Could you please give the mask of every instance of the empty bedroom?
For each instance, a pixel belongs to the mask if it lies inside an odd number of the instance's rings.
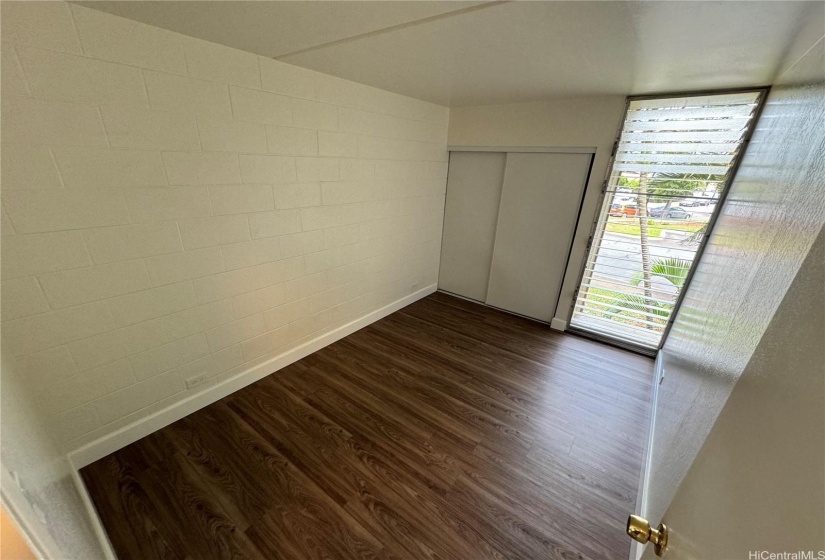
[[[1,1],[0,6],[0,492],[2,504],[0,555],[4,560],[419,559],[446,560],[720,560],[825,559],[825,1],[134,1]]]

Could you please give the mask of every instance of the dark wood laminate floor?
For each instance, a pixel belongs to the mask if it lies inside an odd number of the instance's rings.
[[[627,559],[630,540],[623,534],[626,515],[633,511],[648,419],[652,360],[569,335],[554,333],[544,326],[442,294],[434,294],[292,365],[83,469],[82,474],[119,558],[199,560],[217,558],[312,559],[394,558],[399,559]]]

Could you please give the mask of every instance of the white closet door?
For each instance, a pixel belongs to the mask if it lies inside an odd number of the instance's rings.
[[[591,154],[555,153],[508,153],[486,302],[493,306],[547,322],[553,317],[591,160]]]
[[[441,260],[438,285],[440,289],[483,302],[486,296],[504,171],[506,154],[493,152],[452,152],[450,156],[443,230]]]

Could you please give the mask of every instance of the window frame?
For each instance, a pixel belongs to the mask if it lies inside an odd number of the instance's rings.
[[[771,87],[767,85],[761,86],[662,93],[656,94],[635,95],[626,97],[624,111],[614,141],[600,195],[593,217],[588,239],[571,304],[566,317],[566,332],[592,339],[649,356],[655,356],[664,345],[671,330],[686,295],[695,272],[700,263],[708,241],[713,233],[719,217],[760,118]],[[731,165],[728,175],[719,194],[714,212],[710,216],[706,230],[695,253],[693,263],[685,279],[684,287],[677,296],[674,306],[662,333],[658,346],[652,348],[617,339],[575,327],[570,324],[584,277],[603,208],[609,182],[615,163],[615,158],[630,106],[633,101],[695,97],[731,94],[736,93],[758,93],[753,117],[741,142],[741,146]]]

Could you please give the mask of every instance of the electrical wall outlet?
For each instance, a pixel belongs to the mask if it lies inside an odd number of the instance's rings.
[[[202,384],[208,380],[209,378],[206,373],[202,373],[202,374],[188,378],[185,382],[187,389],[190,389]]]

